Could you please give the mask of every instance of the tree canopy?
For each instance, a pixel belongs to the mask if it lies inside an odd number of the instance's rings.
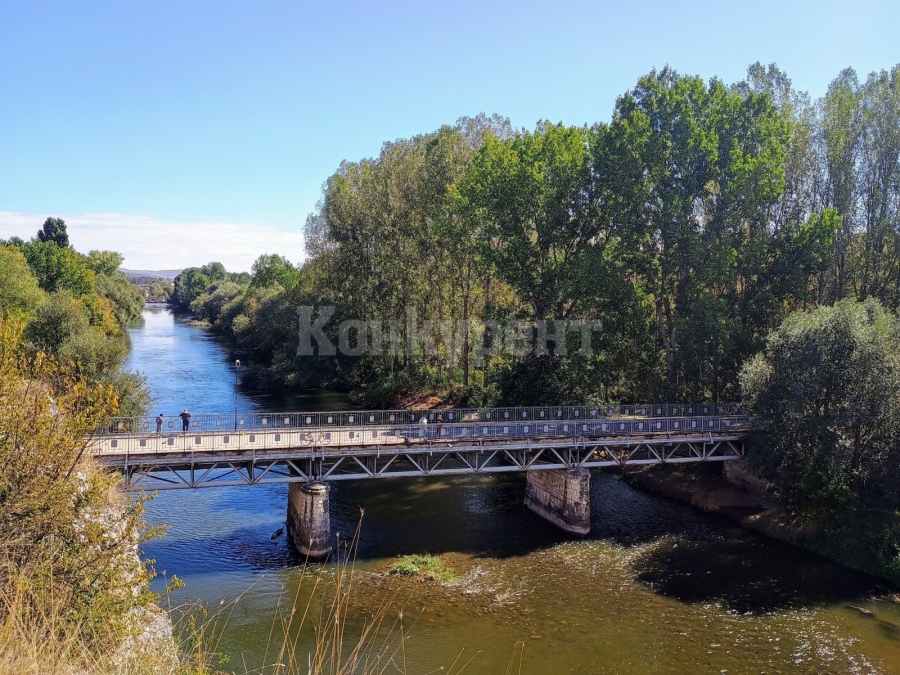
[[[752,457],[783,495],[796,504],[808,507],[832,508],[851,502],[900,505],[900,495],[896,488],[900,463],[900,319],[875,301],[844,300],[834,306],[793,314],[770,336],[765,350],[745,364],[741,377],[744,396],[761,431],[755,438]]]

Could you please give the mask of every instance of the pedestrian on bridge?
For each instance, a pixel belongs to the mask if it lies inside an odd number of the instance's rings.
[[[156,418],[156,431],[159,435],[162,431],[164,420],[164,416],[161,412]]]
[[[183,432],[187,432],[189,429],[191,415],[186,408],[179,416],[182,420],[183,424]]]

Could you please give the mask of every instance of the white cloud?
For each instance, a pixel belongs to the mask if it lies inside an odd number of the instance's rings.
[[[58,214],[65,220],[71,243],[76,250],[85,253],[94,249],[117,251],[124,255],[124,268],[147,270],[180,269],[213,261],[221,262],[229,271],[249,271],[254,260],[263,253],[279,253],[297,264],[304,256],[303,235],[298,232],[288,232],[252,223],[218,222],[184,222],[160,220],[146,216],[109,213],[75,215]],[[0,239],[18,236],[27,240],[39,230],[47,216],[0,211]]]

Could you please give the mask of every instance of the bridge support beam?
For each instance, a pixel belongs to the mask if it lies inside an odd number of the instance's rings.
[[[288,496],[287,525],[288,538],[301,555],[311,560],[323,560],[328,558],[332,549],[330,531],[329,484],[317,482],[307,483],[293,483],[289,484]]]
[[[532,470],[527,472],[527,481],[525,503],[527,507],[542,517],[565,531],[582,536],[588,535],[590,528],[590,472],[586,468],[564,470]]]

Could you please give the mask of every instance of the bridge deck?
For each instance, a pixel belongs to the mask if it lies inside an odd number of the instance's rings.
[[[511,422],[470,422],[435,425],[378,425],[302,428],[251,429],[234,431],[193,430],[182,433],[120,433],[97,435],[89,441],[90,450],[102,464],[123,472],[129,489],[163,489],[384,477],[446,475],[674,462],[723,461],[743,457],[741,436],[749,421],[744,416],[717,416]]]

